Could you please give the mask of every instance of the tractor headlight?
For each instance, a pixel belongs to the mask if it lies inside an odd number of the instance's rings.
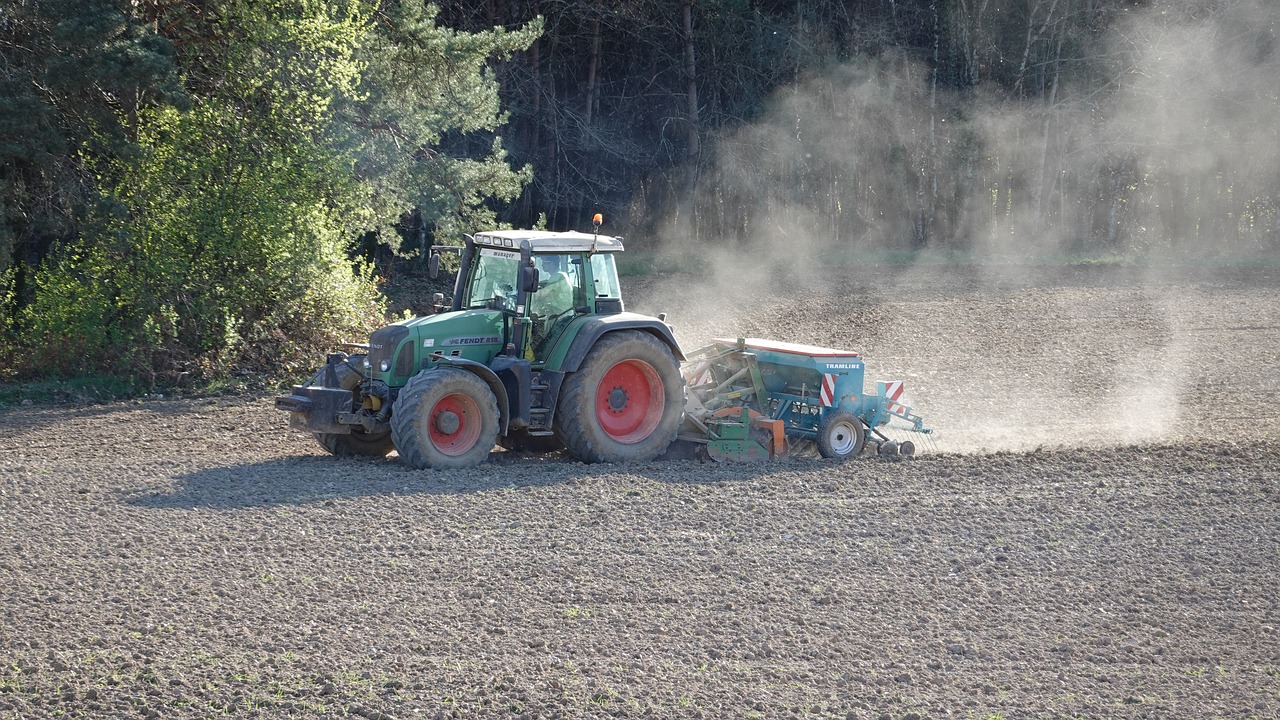
[[[385,359],[380,361],[379,366],[379,370],[382,372],[388,372],[390,365],[389,360]]]

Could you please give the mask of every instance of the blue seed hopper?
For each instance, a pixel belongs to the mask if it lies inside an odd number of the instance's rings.
[[[857,353],[814,346],[750,338],[716,339],[712,344],[688,354],[683,370],[687,390],[685,419],[680,439],[706,445],[707,454],[718,460],[748,460],[784,456],[797,446],[815,444],[822,457],[843,459],[859,455],[870,441],[882,455],[912,456],[917,449],[911,440],[894,440],[886,432],[890,427],[927,437],[932,433],[902,400],[902,381],[877,381],[874,393],[864,388],[864,361]]]

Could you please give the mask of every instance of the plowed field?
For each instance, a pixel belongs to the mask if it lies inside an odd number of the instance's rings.
[[[79,406],[38,404],[0,411],[0,717],[435,717],[972,718],[1274,718],[1280,707],[1280,270],[1238,270],[1162,276],[1130,269],[842,268],[836,281],[815,285],[809,275],[740,276],[722,285],[687,277],[632,282],[628,309],[667,313],[687,349],[718,335],[758,336],[858,350],[867,358],[869,379],[903,379],[909,401],[937,432],[937,451],[907,461],[866,456],[844,464],[807,457],[748,467],[674,461],[612,467],[496,452],[479,468],[463,472],[413,471],[395,461],[329,458],[310,437],[289,431],[268,397],[224,397]]]

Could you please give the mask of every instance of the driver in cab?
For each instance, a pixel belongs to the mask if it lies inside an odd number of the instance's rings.
[[[533,321],[533,345],[542,350],[552,334],[555,324],[560,318],[568,315],[574,307],[574,283],[567,271],[567,257],[558,255],[546,255],[539,258],[540,279],[538,289],[534,292],[530,301],[530,310]]]
[[[566,312],[573,307],[573,284],[565,268],[565,258],[557,255],[547,255],[540,258],[540,280],[538,289],[531,299],[531,311],[539,317],[544,319]]]

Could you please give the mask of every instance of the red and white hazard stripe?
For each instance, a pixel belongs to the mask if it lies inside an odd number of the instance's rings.
[[[836,374],[823,374],[822,385],[820,395],[820,402],[823,407],[833,407],[835,403],[835,390]]]
[[[888,412],[900,415],[905,415],[909,414],[910,410],[907,406],[897,402],[901,397],[905,389],[903,381],[896,380],[894,381],[879,381],[878,383],[881,394],[885,399]]]

